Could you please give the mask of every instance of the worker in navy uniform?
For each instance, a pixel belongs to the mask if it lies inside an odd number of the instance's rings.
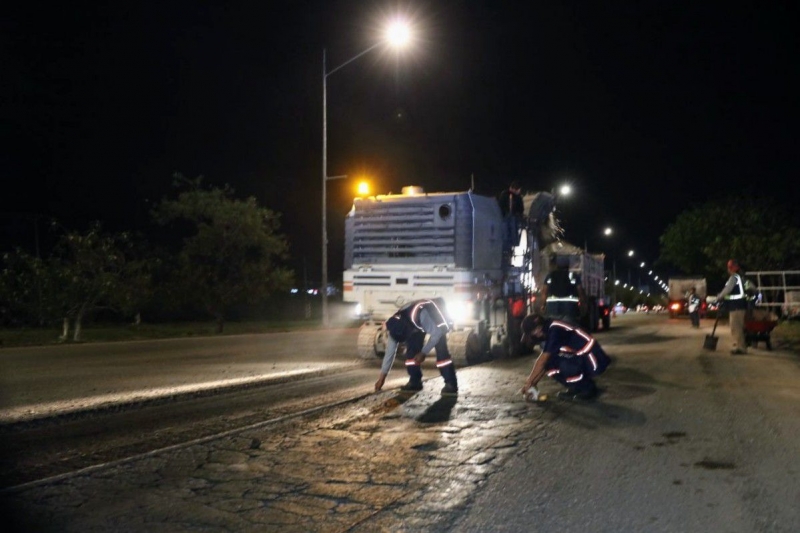
[[[611,360],[600,345],[593,337],[581,329],[563,321],[554,320],[536,312],[525,317],[521,325],[523,333],[522,342],[532,348],[537,342],[544,342],[542,352],[536,360],[523,389],[523,394],[528,394],[531,389],[535,387],[546,373],[568,389],[557,394],[558,398],[566,400],[592,400],[597,396],[598,390],[593,378],[604,372]]]
[[[721,302],[729,312],[729,317],[731,336],[733,343],[731,354],[746,354],[746,346],[744,328],[744,323],[747,306],[747,297],[745,289],[744,281],[739,263],[734,259],[730,259],[727,264],[727,269],[730,276],[723,289],[717,296],[717,300]]]
[[[458,387],[455,369],[447,345],[446,334],[450,328],[450,321],[447,319],[443,299],[438,298],[414,301],[399,310],[384,323],[388,334],[388,341],[379,377],[375,385],[375,392],[380,391],[393,364],[399,344],[406,343],[405,364],[409,377],[409,382],[400,388],[404,391],[418,391],[422,389],[422,372],[421,365],[425,358],[425,354],[435,347],[436,354],[436,364],[445,383],[441,395],[455,395],[458,391]],[[423,346],[426,333],[429,337],[428,342]]]

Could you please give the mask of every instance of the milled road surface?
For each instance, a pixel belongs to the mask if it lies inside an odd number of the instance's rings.
[[[730,357],[725,330],[715,353],[701,350],[705,330],[692,331],[687,323],[662,317],[628,316],[615,320],[615,329],[597,337],[616,361],[598,383],[607,391],[591,405],[552,401],[542,405],[525,404],[518,392],[533,358],[503,360],[459,370],[461,393],[457,399],[439,398],[440,378],[427,381],[424,391],[408,399],[389,391],[306,416],[260,424],[211,440],[143,456],[46,483],[24,486],[4,493],[11,518],[28,530],[83,531],[574,531],[796,531],[800,520],[796,458],[800,456],[800,366],[796,355],[752,349],[748,356]],[[557,390],[551,381],[541,388],[552,394]]]
[[[60,413],[105,407],[123,402],[140,402],[202,392],[221,388],[244,387],[265,381],[287,380],[306,375],[340,369],[354,364],[358,329],[337,329],[233,336],[21,348],[0,349],[0,423],[31,419]]]

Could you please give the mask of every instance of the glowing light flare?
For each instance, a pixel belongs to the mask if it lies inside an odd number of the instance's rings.
[[[407,21],[397,18],[389,23],[385,31],[385,39],[394,48],[403,48],[409,45],[412,38],[412,34],[410,26]]]
[[[370,186],[369,182],[365,181],[360,181],[357,185],[357,194],[360,196],[365,196],[369,195],[370,191]]]
[[[454,323],[458,324],[462,324],[473,316],[474,304],[472,301],[454,301],[452,302],[446,302],[447,311]]]

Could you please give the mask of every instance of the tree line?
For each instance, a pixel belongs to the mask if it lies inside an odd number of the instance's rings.
[[[99,222],[84,230],[68,230],[54,224],[60,233],[56,244],[44,258],[21,249],[4,254],[0,263],[0,325],[25,326],[61,325],[63,339],[79,340],[86,318],[98,312],[108,312],[139,322],[143,313],[157,319],[206,316],[216,322],[217,331],[222,332],[227,317],[237,307],[262,304],[277,293],[291,288],[294,273],[287,267],[289,244],[280,231],[279,214],[257,205],[255,198],[237,199],[231,187],[204,187],[202,177],[190,180],[178,174],[175,178],[175,195],[158,202],[151,212],[151,219],[159,231],[148,240],[130,232],[108,233]],[[797,213],[773,200],[737,197],[700,204],[681,213],[660,237],[661,251],[658,264],[689,274],[706,277],[711,285],[725,283],[725,261],[734,256],[749,270],[800,270],[800,226]]]
[[[798,212],[782,201],[767,197],[733,196],[695,206],[679,214],[674,223],[668,226],[660,239],[661,251],[658,263],[663,266],[671,266],[688,275],[696,275],[707,278],[710,284],[722,286],[727,278],[726,265],[729,258],[736,258],[746,271],[767,271],[800,270],[800,227]]]
[[[280,233],[280,221],[277,213],[257,205],[255,198],[237,199],[231,187],[203,187],[202,177],[191,180],[177,174],[175,178],[176,195],[158,202],[150,215],[162,234],[169,234],[169,239],[151,239],[166,243],[155,244],[130,232],[108,233],[100,223],[94,223],[86,231],[66,230],[54,224],[59,233],[57,243],[45,257],[39,257],[19,248],[3,255],[0,267],[0,324],[42,326],[61,323],[63,339],[80,340],[82,326],[92,313],[109,311],[138,322],[145,311],[164,316],[205,316],[215,320],[218,333],[222,331],[229,312],[236,306],[261,303],[277,292],[290,289],[294,273],[285,266],[289,248],[287,238]]]

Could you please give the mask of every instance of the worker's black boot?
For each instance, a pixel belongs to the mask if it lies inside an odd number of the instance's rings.
[[[419,391],[423,389],[423,385],[421,381],[415,382],[411,380],[404,385],[400,387],[400,390],[406,392],[414,392]]]
[[[456,396],[458,393],[458,389],[457,385],[450,383],[446,383],[444,387],[442,388],[441,393],[442,396]]]
[[[409,375],[409,379],[408,383],[402,386],[400,390],[409,392],[412,391],[419,391],[423,389],[422,380],[422,372],[419,366],[414,365],[412,366],[407,366],[406,368]]]
[[[456,395],[458,392],[458,385],[454,365],[450,364],[439,368],[441,375],[445,382],[445,385],[441,392],[442,395]]]

